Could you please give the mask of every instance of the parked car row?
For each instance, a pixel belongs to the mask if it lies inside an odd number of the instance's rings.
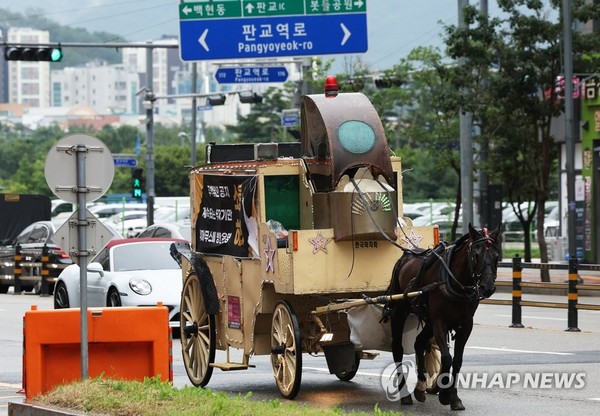
[[[448,202],[423,202],[425,203],[404,204],[403,210],[404,216],[410,218],[414,225],[438,225],[441,233],[446,235],[450,230],[454,221],[455,204]],[[523,241],[523,229],[521,224],[511,205],[506,204],[502,211],[502,233],[504,241]],[[560,212],[558,201],[547,201],[545,205],[544,236],[549,237],[554,237],[559,235],[560,225]],[[531,233],[533,240],[537,237],[535,217],[532,222]],[[527,216],[526,212],[532,209],[527,203],[523,203],[520,207],[521,211]],[[459,219],[458,223],[459,231],[462,226],[462,213],[459,213]]]
[[[64,268],[73,263],[69,255],[60,247],[53,242],[52,237],[57,229],[51,221],[38,221],[28,226],[8,245],[0,247],[0,293],[7,293],[10,286],[15,286],[14,272],[16,247],[20,247],[22,256],[21,275],[24,278],[20,281],[21,289],[25,291],[35,290],[38,294],[41,289],[40,270],[43,251],[45,246],[49,257],[48,266],[49,278],[56,278]],[[55,283],[50,281],[50,294]]]

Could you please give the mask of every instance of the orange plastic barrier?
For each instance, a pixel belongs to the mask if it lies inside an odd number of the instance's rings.
[[[163,381],[172,381],[172,347],[167,308],[159,304],[157,307],[148,307],[96,308],[88,310],[88,373],[90,378],[102,375],[108,378],[131,380],[142,380],[146,377],[160,376]],[[33,306],[31,311],[26,312],[24,318],[24,335],[23,384],[27,401],[39,394],[46,393],[58,385],[81,380],[80,309],[69,309],[42,311]]]

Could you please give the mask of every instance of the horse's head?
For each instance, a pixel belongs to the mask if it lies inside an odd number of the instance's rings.
[[[479,298],[488,298],[493,295],[496,289],[495,284],[499,254],[499,245],[498,238],[500,231],[499,227],[490,233],[484,228],[481,232],[469,225],[470,244],[469,251],[469,258],[473,281]]]

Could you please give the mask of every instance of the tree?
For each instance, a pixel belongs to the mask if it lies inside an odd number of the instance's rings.
[[[262,103],[252,104],[251,112],[246,116],[239,116],[237,125],[228,125],[227,130],[236,134],[238,142],[245,143],[276,142],[291,141],[292,137],[286,135],[286,130],[281,124],[281,114],[283,109],[291,108],[291,101],[297,86],[293,83],[285,83],[283,89],[279,88],[269,87],[264,93]]]
[[[544,208],[550,194],[550,172],[556,166],[557,146],[550,132],[551,121],[562,111],[562,103],[557,100],[556,81],[561,72],[562,60],[560,45],[563,24],[548,18],[549,12],[559,10],[560,0],[551,0],[549,10],[541,0],[499,0],[498,4],[507,17],[492,19],[482,16],[471,6],[465,13],[466,28],[448,27],[446,41],[449,57],[463,60],[464,72],[457,85],[465,94],[465,98],[483,126],[481,138],[489,142],[491,150],[487,161],[480,166],[487,171],[491,178],[504,185],[504,192],[523,226],[525,237],[525,261],[531,258],[529,230],[533,215],[537,215],[537,233],[542,263],[549,259],[543,232]],[[573,4],[575,17],[584,22],[598,17],[599,5],[584,5],[583,1],[575,0]],[[579,34],[573,48],[579,53],[587,53],[598,44],[589,41],[587,35]],[[522,212],[520,202],[531,201],[532,211]],[[545,282],[549,277],[547,271],[541,275]],[[484,74],[478,79],[473,74]]]

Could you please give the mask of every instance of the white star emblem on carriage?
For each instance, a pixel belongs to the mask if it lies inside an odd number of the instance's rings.
[[[319,251],[322,251],[327,254],[328,253],[326,247],[326,245],[332,240],[330,239],[324,238],[320,231],[315,238],[310,238],[309,241],[313,246],[313,254],[315,254]]]
[[[420,247],[420,243],[423,239],[423,236],[419,236],[415,233],[414,229],[411,229],[409,235],[404,237],[403,238],[402,240],[406,242],[408,245],[413,247],[414,248],[418,248]]]
[[[263,251],[266,257],[265,272],[268,272],[270,269],[273,273],[274,271],[274,255],[276,250],[272,248],[271,244],[271,240],[268,238],[266,238],[266,247]]]

